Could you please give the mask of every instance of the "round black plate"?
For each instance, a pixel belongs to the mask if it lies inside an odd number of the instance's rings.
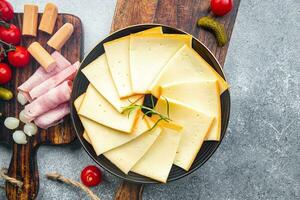
[[[187,34],[187,33],[178,29],[158,24],[143,24],[139,25],[131,26],[113,33],[96,45],[93,49],[84,59],[81,64],[80,69],[74,81],[70,104],[71,106],[71,114],[72,122],[78,137],[82,145],[91,158],[100,166],[111,173],[125,180],[137,183],[159,183],[156,181],[151,179],[131,172],[127,175],[121,171],[107,159],[103,155],[97,156],[94,151],[91,145],[84,140],[83,135],[84,129],[78,116],[73,103],[76,98],[85,92],[89,83],[81,71],[86,66],[99,56],[104,53],[103,43],[134,33],[158,26],[163,26],[163,33],[168,33]],[[179,179],[193,172],[205,163],[212,155],[216,150],[224,137],[229,120],[230,110],[230,95],[228,90],[221,95],[222,126],[221,127],[221,140],[220,142],[208,141],[204,143],[189,171],[185,171],[178,167],[173,165],[173,166],[168,178],[168,182]],[[197,51],[225,80],[225,77],[220,65],[211,52],[199,41],[195,38],[193,38],[192,45],[194,50]]]

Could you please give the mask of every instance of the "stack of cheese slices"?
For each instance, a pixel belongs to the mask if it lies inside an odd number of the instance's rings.
[[[185,170],[189,170],[204,141],[209,140],[220,141],[221,117],[220,94],[228,88],[228,84],[224,80],[211,66],[191,48],[192,36],[183,34],[163,34],[161,26],[150,29],[117,39],[104,44],[105,53],[81,70],[90,82],[86,92],[77,98],[74,103],[85,131],[83,136],[93,147],[97,155],[103,155],[126,174],[130,171],[146,176],[161,182],[166,182],[173,164]],[[143,105],[144,95],[150,93],[158,99],[154,108],[156,112],[169,117],[170,121],[161,120],[155,115],[148,117],[139,109],[123,112],[125,108],[131,105]]]

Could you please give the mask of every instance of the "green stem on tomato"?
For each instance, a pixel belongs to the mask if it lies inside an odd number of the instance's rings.
[[[17,48],[13,45],[3,41],[3,40],[0,39],[0,43],[2,46],[6,46],[9,48],[7,49],[3,48],[7,51],[5,52],[13,51]]]
[[[10,25],[6,22],[2,20],[0,20],[0,26],[4,26],[6,29],[10,28]]]

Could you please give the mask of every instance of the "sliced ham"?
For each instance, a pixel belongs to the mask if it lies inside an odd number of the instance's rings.
[[[50,90],[46,93],[36,99],[29,104],[25,106],[24,113],[25,118],[30,122],[31,121],[50,110],[54,109],[55,108],[59,105],[66,102],[70,99],[72,87],[72,81],[69,81],[69,80],[62,83],[56,87]]]
[[[32,102],[32,98],[30,96],[28,92],[20,91],[18,92],[20,93],[24,96],[27,101],[28,102]]]
[[[71,112],[70,111],[69,104],[67,103],[63,103],[57,107],[41,115],[34,120],[34,122],[37,126],[41,128],[46,129],[57,124],[62,122],[62,118]]]
[[[57,64],[57,67],[55,68],[50,72],[46,72],[43,67],[39,67],[23,84],[18,87],[18,90],[23,92],[29,98],[28,94],[33,88],[37,86],[44,81],[71,65],[71,64],[66,58],[62,56],[59,52],[56,51],[51,54],[52,58],[53,57]],[[31,100],[29,99],[28,99],[29,101]]]
[[[79,68],[80,63],[78,62],[77,62],[72,65],[66,68],[48,79],[32,89],[29,93],[30,97],[33,99],[34,99],[42,95],[51,89],[55,87],[64,81],[69,80],[73,80]]]

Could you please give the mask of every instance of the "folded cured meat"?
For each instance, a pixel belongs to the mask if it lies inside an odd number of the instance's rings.
[[[80,63],[78,62],[77,62],[72,65],[66,68],[48,79],[32,89],[29,93],[30,97],[33,99],[34,99],[42,95],[51,89],[55,87],[64,81],[69,80],[73,80],[79,68]]]
[[[66,102],[70,99],[72,87],[72,81],[66,81],[39,97],[29,104],[25,106],[24,113],[24,115],[27,120],[27,121],[31,121],[50,110],[54,109],[55,108],[59,105]]]
[[[63,103],[57,107],[41,115],[34,120],[34,122],[37,126],[41,128],[46,129],[52,126],[56,125],[61,122],[63,117],[70,113],[69,103]]]
[[[23,84],[18,87],[18,90],[22,92],[23,93],[25,97],[29,98],[28,92],[41,83],[59,72],[63,70],[67,67],[71,65],[71,64],[66,58],[62,56],[59,52],[56,51],[51,54],[51,55],[54,59],[56,61],[57,67],[55,68],[50,72],[46,72],[43,67],[39,67],[31,76],[28,80],[26,80]],[[26,94],[27,92],[27,96]]]

